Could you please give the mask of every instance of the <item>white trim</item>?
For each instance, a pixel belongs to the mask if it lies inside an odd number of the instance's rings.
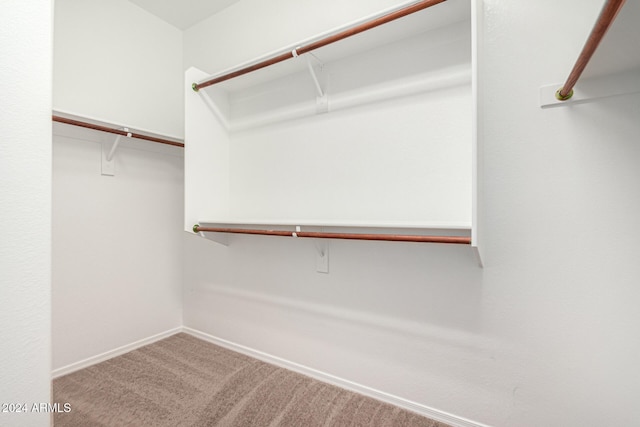
[[[293,362],[220,338],[205,333],[188,327],[183,327],[181,331],[195,337],[222,347],[263,361],[313,378],[393,405],[406,409],[434,420],[448,424],[454,427],[490,427],[484,424],[479,423],[433,408],[375,389]]]
[[[183,331],[183,327],[178,327],[152,336],[114,349],[106,352],[65,366],[52,371],[52,379],[57,378],[102,362],[129,352],[169,337]]]
[[[342,388],[406,409],[434,420],[448,424],[454,427],[491,427],[486,425],[433,408],[369,387],[275,356],[187,327],[178,327],[92,357],[83,360],[51,371],[54,379],[105,361],[182,332],[203,340],[262,361],[287,369]]]

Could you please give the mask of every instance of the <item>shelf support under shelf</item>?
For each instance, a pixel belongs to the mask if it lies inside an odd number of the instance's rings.
[[[107,148],[107,144],[105,143],[102,144],[102,153],[101,170],[101,174],[105,176],[115,176],[115,163],[114,156],[123,136],[123,135],[118,134],[115,139],[110,149]],[[132,134],[126,127],[121,130],[126,133],[126,138],[131,138]]]
[[[319,96],[322,97],[326,94],[322,87],[312,63],[311,60],[312,55],[307,55],[306,57],[306,61],[309,72],[312,78]],[[324,64],[320,63],[320,70],[322,73],[322,69],[323,65]],[[316,60],[319,62],[317,59]]]
[[[310,53],[306,55],[306,64],[315,86],[318,95],[316,99],[316,113],[324,113],[328,112],[328,101],[326,91],[326,77],[323,72],[324,64],[316,57]],[[312,62],[312,57],[319,65],[319,71],[317,71]]]

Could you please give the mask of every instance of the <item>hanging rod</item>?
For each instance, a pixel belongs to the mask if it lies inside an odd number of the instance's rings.
[[[163,144],[175,146],[184,148],[184,143],[137,133],[134,133],[118,129],[115,129],[78,120],[52,115],[52,120],[56,122],[100,131],[125,136],[129,136],[135,138]]]
[[[563,87],[556,92],[556,98],[561,101],[569,100],[573,95],[573,88],[577,82],[605,34],[615,19],[618,13],[624,4],[626,0],[607,0],[577,60]]]
[[[270,58],[229,73],[210,79],[200,83],[193,83],[192,88],[196,92],[200,89],[234,78],[301,55],[357,34],[384,24],[419,11],[446,1],[447,0],[423,0],[382,16],[344,30],[316,41]]]
[[[427,243],[441,243],[460,244],[471,245],[471,238],[462,236],[437,236],[415,235],[375,234],[353,233],[316,232],[300,231],[271,230],[257,229],[250,229],[215,227],[203,227],[197,224],[193,228],[194,233],[205,232],[232,233],[237,234],[265,235],[287,237],[310,238],[342,239],[355,240],[384,241],[414,242]]]

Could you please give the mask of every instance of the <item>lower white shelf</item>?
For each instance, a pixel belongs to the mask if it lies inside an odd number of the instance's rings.
[[[262,218],[242,218],[238,219],[222,218],[208,219],[200,220],[200,225],[211,224],[218,224],[261,227],[266,226],[297,226],[320,227],[352,228],[357,229],[370,228],[383,229],[450,230],[471,230],[471,224],[466,222],[425,222],[403,221],[364,221],[342,220],[312,219],[292,219],[282,220]]]
[[[336,239],[427,243],[438,243],[471,245],[471,227],[424,227],[406,224],[387,224],[383,225],[361,224],[324,224],[304,222],[290,223],[275,223],[219,222],[202,222],[193,226],[193,231],[205,237],[223,244],[229,244],[225,236],[231,234],[266,235],[281,237],[328,239]]]

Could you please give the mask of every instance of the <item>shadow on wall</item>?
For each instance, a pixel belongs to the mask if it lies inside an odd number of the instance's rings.
[[[412,334],[441,336],[439,329],[473,334],[481,329],[482,270],[478,265],[471,248],[457,245],[330,240],[329,245],[329,274],[316,273],[317,243],[312,239],[295,239],[265,236],[231,236],[228,247],[191,235],[185,235],[185,287],[186,291],[185,324],[191,318],[204,319],[213,316],[202,313],[203,317],[190,309],[198,306],[205,310],[200,299],[226,300],[230,305],[252,306],[254,311],[277,308],[287,313],[297,312],[341,322],[366,325],[378,329]],[[256,322],[260,322],[260,316],[256,314]]]

